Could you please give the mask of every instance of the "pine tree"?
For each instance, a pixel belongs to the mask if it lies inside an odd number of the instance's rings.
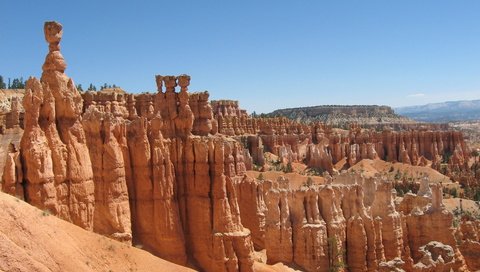
[[[6,85],[2,76],[0,74],[0,89],[5,89],[6,87]]]
[[[11,87],[11,89],[19,89],[20,82],[19,79],[15,78],[16,79],[13,79]]]
[[[19,86],[18,84],[19,89],[24,89],[25,87],[25,80],[24,82],[23,77],[20,77],[19,82]]]
[[[292,173],[293,171],[293,167],[291,162],[288,162],[284,170],[285,173]]]
[[[83,89],[81,84],[78,84],[76,87],[78,91],[83,92]]]
[[[11,86],[9,83],[9,89],[23,89],[25,88],[25,84],[23,80],[23,77],[19,78],[17,78],[13,79]]]
[[[96,91],[96,88],[91,82],[87,90],[90,91]]]

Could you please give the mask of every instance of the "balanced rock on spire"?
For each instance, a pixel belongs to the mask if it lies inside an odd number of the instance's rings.
[[[36,206],[44,208],[64,219],[89,230],[93,230],[94,200],[94,189],[92,168],[85,137],[85,133],[81,121],[83,101],[72,80],[63,73],[66,68],[64,59],[60,52],[60,43],[62,35],[62,25],[56,22],[46,22],[44,28],[45,38],[49,45],[49,52],[43,66],[43,72],[41,80],[30,78],[26,85],[26,92],[23,103],[25,110],[25,130],[21,142],[22,157],[24,162],[26,195],[27,200]]]

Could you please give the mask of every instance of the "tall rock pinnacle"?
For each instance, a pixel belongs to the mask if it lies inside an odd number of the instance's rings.
[[[35,78],[29,78],[26,84],[26,91],[23,103],[25,110],[25,130],[21,142],[22,157],[25,164],[26,199],[36,206],[46,209],[64,219],[89,230],[93,230],[94,196],[94,189],[92,168],[81,119],[83,101],[72,80],[63,73],[66,68],[64,59],[60,52],[60,43],[62,35],[62,25],[56,22],[46,22],[44,28],[45,38],[49,45],[49,52],[43,66],[43,73],[40,81]]]

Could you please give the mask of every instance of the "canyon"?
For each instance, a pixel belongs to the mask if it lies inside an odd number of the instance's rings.
[[[169,262],[201,271],[272,271],[279,262],[285,270],[289,268],[305,271],[472,271],[479,270],[480,222],[466,219],[454,224],[454,216],[443,204],[442,186],[456,183],[447,177],[448,173],[467,170],[471,154],[462,133],[434,125],[414,126],[400,130],[385,127],[380,131],[351,123],[343,129],[319,122],[303,123],[283,117],[258,117],[249,115],[233,100],[209,101],[209,92],[189,92],[190,76],[155,76],[157,93],[128,94],[119,88],[79,93],[72,79],[65,74],[66,64],[60,50],[63,28],[58,22],[45,22],[44,31],[49,48],[40,79],[31,77],[27,81],[22,104],[16,96],[7,99],[1,138],[2,191],[88,231],[103,235],[129,246],[136,246]],[[420,190],[399,196],[393,179],[387,172],[370,174],[362,164],[379,162],[392,164],[398,163],[436,173],[412,178],[408,182],[418,184]],[[446,170],[442,180],[436,180],[437,171]]]

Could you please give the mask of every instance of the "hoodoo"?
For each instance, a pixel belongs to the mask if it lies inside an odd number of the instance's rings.
[[[49,52],[45,60],[41,79],[31,78],[27,81],[23,106],[25,110],[24,125],[25,130],[21,142],[21,154],[24,172],[25,200],[33,205],[48,210],[62,218],[86,229],[92,230],[95,207],[94,187],[92,166],[88,151],[85,133],[81,120],[83,101],[72,79],[65,75],[66,63],[60,51],[60,43],[63,32],[62,25],[56,22],[46,22],[44,28],[45,38],[49,45]]]
[[[469,152],[461,132],[426,127],[399,131],[388,129],[378,132],[351,124],[348,131],[319,123],[301,123],[285,118],[262,118],[248,115],[235,100],[209,101],[208,91],[189,93],[190,75],[156,76],[157,93],[129,94],[120,89],[79,92],[74,83],[65,73],[66,63],[60,51],[63,28],[58,22],[46,22],[44,30],[49,47],[41,79],[28,78],[23,99],[24,117],[20,121],[19,104],[12,104],[9,122],[18,129],[24,128],[19,147],[13,140],[9,142],[3,166],[3,190],[80,227],[141,248],[169,261],[204,271],[250,271],[279,263],[306,271],[451,271],[466,271],[478,269],[479,225],[477,221],[465,221],[454,227],[452,213],[443,205],[442,184],[432,177],[448,178],[434,170],[459,171],[468,169]],[[408,167],[433,175],[404,178],[404,186],[420,189],[397,197],[398,178],[393,178],[396,170]]]

